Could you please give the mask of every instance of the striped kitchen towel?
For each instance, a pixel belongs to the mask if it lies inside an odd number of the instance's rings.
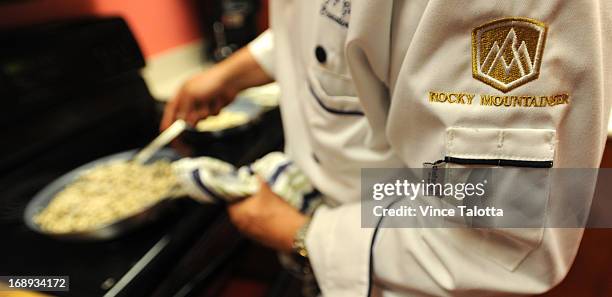
[[[259,182],[255,176],[259,176],[267,181],[273,192],[283,198],[291,205],[305,214],[311,214],[321,202],[321,196],[300,169],[284,154],[280,152],[273,152],[247,166],[236,168],[232,165],[217,159],[208,157],[190,158],[185,158],[173,163],[174,171],[183,189],[192,197],[202,202],[209,203],[223,203],[236,201],[252,195],[258,191]]]

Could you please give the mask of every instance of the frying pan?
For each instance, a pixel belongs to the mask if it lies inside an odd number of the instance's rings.
[[[133,150],[104,157],[81,166],[65,174],[46,186],[33,197],[26,207],[24,214],[24,221],[27,227],[35,232],[59,239],[77,241],[95,241],[115,239],[136,229],[156,221],[171,207],[173,199],[162,199],[158,202],[139,212],[120,220],[93,230],[68,233],[53,233],[43,230],[34,220],[35,216],[47,207],[53,198],[68,185],[75,181],[84,171],[105,163],[117,161],[125,161],[133,159],[138,150]],[[258,122],[266,108],[243,98],[238,97],[234,102],[226,107],[227,110],[246,113],[249,119],[245,124],[218,131],[204,132],[189,128],[184,132],[185,136],[196,135],[213,135],[218,137],[237,133],[244,130]],[[179,160],[180,156],[172,149],[162,149],[152,156],[145,164],[164,159],[171,161]]]
[[[137,149],[119,153],[98,159],[77,168],[65,174],[46,186],[33,197],[26,207],[24,214],[24,221],[27,227],[36,232],[42,234],[59,239],[78,241],[94,241],[114,239],[157,220],[160,217],[168,210],[172,203],[172,199],[163,199],[139,212],[120,220],[110,224],[101,226],[96,229],[86,231],[67,233],[52,233],[44,230],[34,221],[34,217],[44,209],[45,209],[54,197],[68,185],[75,181],[81,174],[90,169],[99,165],[110,162],[131,160],[137,152]],[[165,159],[169,161],[175,161],[181,157],[171,149],[162,149],[152,156],[148,163]]]

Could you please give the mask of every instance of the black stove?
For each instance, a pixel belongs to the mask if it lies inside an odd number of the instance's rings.
[[[92,18],[40,25],[0,32],[0,98],[4,107],[0,110],[0,122],[9,136],[2,140],[0,164],[0,275],[42,276],[47,275],[66,275],[70,277],[70,291],[51,293],[58,296],[171,296],[191,281],[184,275],[181,280],[169,273],[183,257],[200,255],[193,249],[203,249],[202,245],[195,244],[210,236],[227,238],[228,244],[216,239],[224,247],[216,254],[221,256],[228,252],[241,240],[223,221],[224,214],[219,207],[201,205],[188,199],[177,201],[171,211],[160,221],[113,241],[84,243],[59,241],[31,232],[24,224],[22,219],[24,208],[34,194],[54,179],[86,162],[114,153],[140,147],[147,143],[157,134],[159,113],[156,109],[156,104],[139,72],[144,65],[144,60],[137,44],[125,22],[119,18],[96,19]],[[195,273],[209,267],[204,265],[189,272]],[[225,227],[211,228],[215,224]],[[221,231],[227,236],[218,236]]]
[[[0,32],[0,96],[3,106],[0,110],[0,123],[8,134],[0,147],[0,276],[70,276],[70,291],[49,293],[58,296],[94,297],[99,296],[203,296],[203,289],[216,287],[209,282],[223,283],[216,275],[228,275],[229,261],[240,261],[236,254],[249,249],[248,244],[229,223],[223,207],[202,205],[189,199],[177,200],[167,214],[160,220],[115,240],[99,242],[69,242],[49,238],[29,230],[23,223],[23,210],[36,192],[61,175],[85,163],[107,155],[144,146],[158,134],[160,106],[152,97],[139,72],[145,63],[137,43],[126,23],[120,18],[88,18],[40,25]],[[280,149],[283,143],[279,112],[277,108],[266,113],[258,125],[225,139],[199,139],[203,144],[193,141],[190,151],[220,158],[237,165],[248,163],[270,151]],[[215,292],[204,296],[218,296]]]

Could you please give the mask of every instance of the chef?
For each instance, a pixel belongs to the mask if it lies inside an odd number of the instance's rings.
[[[534,1],[480,0],[462,1],[434,0],[316,0],[310,1],[272,0],[270,29],[229,59],[187,81],[175,98],[166,107],[162,127],[166,127],[179,117],[192,123],[217,112],[245,88],[276,81],[282,89],[281,109],[286,141],[285,153],[302,169],[325,198],[325,204],[309,218],[294,210],[262,183],[259,193],[228,207],[230,217],[242,232],[279,251],[298,251],[309,259],[323,296],[461,296],[535,294],[549,290],[565,277],[577,252],[583,230],[544,228],[534,233],[493,230],[481,234],[473,230],[402,228],[361,228],[360,168],[415,167],[441,159],[467,167],[475,164],[524,168],[598,168],[604,148],[612,91],[611,71],[612,5],[610,1]],[[564,193],[563,185],[550,182],[545,199],[552,204]]]

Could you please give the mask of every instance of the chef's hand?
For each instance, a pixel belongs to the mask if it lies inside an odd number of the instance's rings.
[[[193,126],[200,120],[210,115],[218,114],[221,108],[233,101],[238,92],[250,87],[262,85],[273,81],[271,77],[261,68],[248,49],[244,48],[240,50],[227,59],[204,72],[198,74],[185,82],[174,98],[167,103],[160,127],[161,131],[167,129],[176,119],[183,119]]]
[[[298,211],[273,192],[264,180],[259,179],[261,184],[259,192],[248,198],[232,204],[228,208],[228,212],[231,220],[238,229],[244,234],[273,249],[284,252],[291,252],[293,244],[294,237],[297,232],[307,221],[307,217]]]
[[[231,102],[239,91],[230,82],[228,75],[223,67],[214,67],[209,70],[194,76],[184,83],[179,91],[172,100],[167,103],[162,120],[161,126],[161,130],[164,130],[172,124],[176,119],[183,119],[192,125],[196,124],[198,120],[205,118],[210,115],[218,114],[221,108]]]

